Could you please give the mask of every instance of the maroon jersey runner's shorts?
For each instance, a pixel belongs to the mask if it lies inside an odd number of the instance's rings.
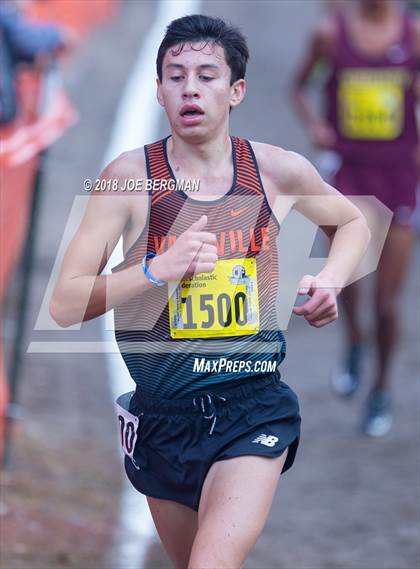
[[[349,162],[344,162],[334,177],[333,185],[344,195],[353,196],[373,195],[377,198],[394,213],[392,222],[401,225],[410,225],[416,205],[416,186],[418,182],[417,170],[415,164],[387,165],[375,165],[357,164]]]

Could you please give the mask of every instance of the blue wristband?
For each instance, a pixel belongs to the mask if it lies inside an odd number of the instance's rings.
[[[157,255],[154,253],[148,252],[143,258],[141,263],[142,265],[143,271],[148,280],[154,284],[158,286],[162,286],[168,283],[164,282],[166,281],[162,281],[154,277],[149,270],[147,266],[147,260],[155,257]]]

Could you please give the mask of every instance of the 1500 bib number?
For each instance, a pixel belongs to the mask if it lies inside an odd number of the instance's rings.
[[[244,259],[233,259],[218,261],[213,272],[200,274],[177,283],[169,283],[168,291],[169,295],[169,306],[170,330],[172,338],[197,338],[227,336],[236,336],[254,334],[259,330],[259,312],[256,261],[253,257]]]
[[[200,310],[202,313],[207,312],[207,320],[201,322],[201,327],[205,329],[210,329],[214,326],[217,317],[218,324],[223,327],[227,327],[231,325],[234,318],[237,326],[244,326],[247,322],[247,312],[248,302],[246,294],[242,292],[235,293],[232,307],[231,297],[226,293],[219,294],[215,300],[214,294],[201,294],[199,298],[200,300]],[[193,301],[192,296],[182,297],[182,301],[186,306],[186,320],[184,323],[184,328],[191,329],[197,329],[197,325],[193,320]],[[217,315],[215,318],[215,309]]]

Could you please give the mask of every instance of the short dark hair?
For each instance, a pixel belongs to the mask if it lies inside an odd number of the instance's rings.
[[[226,61],[231,70],[231,84],[238,80],[245,77],[247,62],[249,58],[249,52],[246,40],[241,31],[236,27],[227,23],[220,18],[201,15],[189,15],[172,21],[168,26],[165,35],[160,45],[157,56],[156,64],[158,77],[161,82],[162,78],[162,65],[165,54],[171,47],[180,44],[180,54],[186,43],[202,42],[220,45],[224,50]]]

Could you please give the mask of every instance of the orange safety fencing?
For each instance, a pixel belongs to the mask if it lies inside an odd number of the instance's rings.
[[[0,308],[4,301],[7,288],[20,257],[26,234],[30,213],[32,194],[39,161],[39,155],[77,121],[77,112],[62,87],[56,90],[47,108],[40,110],[40,106],[45,77],[36,69],[26,68],[18,71],[16,82],[18,102],[18,115],[9,125],[0,127]],[[37,0],[27,5],[26,15],[30,21],[62,24],[73,29],[83,38],[94,27],[110,21],[118,8],[119,0]],[[8,383],[5,370],[2,331],[2,320],[0,314],[0,464],[2,457],[8,401]]]
[[[39,21],[46,22],[50,21],[68,26],[76,30],[80,34],[84,35],[93,28],[109,22],[116,13],[118,9],[119,0],[38,0],[29,5],[27,13],[29,17],[32,21]]]

